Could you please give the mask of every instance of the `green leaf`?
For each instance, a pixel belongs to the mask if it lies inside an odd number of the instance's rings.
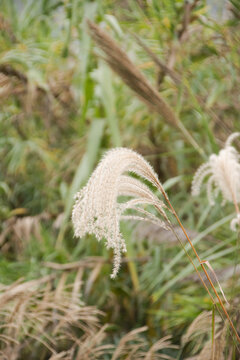
[[[99,119],[92,122],[88,138],[87,149],[76,171],[71,185],[69,190],[65,206],[64,215],[64,219],[61,227],[59,233],[56,244],[57,247],[61,246],[67,226],[67,224],[71,211],[74,200],[74,195],[87,180],[88,177],[92,171],[96,161],[99,152],[100,144],[103,133],[105,123],[103,119]]]

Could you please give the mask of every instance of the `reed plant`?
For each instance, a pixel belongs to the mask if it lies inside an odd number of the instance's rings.
[[[239,6],[236,1],[227,1],[226,18],[215,21],[204,1],[67,0],[1,0],[0,13],[0,249],[0,358],[24,360],[66,359],[101,360],[151,359],[238,360],[239,348],[228,318],[239,332],[239,204],[239,137],[235,132],[239,130]],[[73,217],[78,238],[74,237],[70,218],[77,191]],[[87,182],[102,154],[106,154],[89,182]],[[94,234],[105,241],[112,254],[94,238]],[[206,183],[207,195],[201,191]]]
[[[91,176],[86,186],[76,194],[76,201],[73,209],[72,218],[76,237],[82,237],[87,233],[95,235],[98,240],[105,238],[107,249],[112,248],[114,253],[114,268],[111,277],[115,278],[120,268],[121,254],[126,252],[126,244],[120,232],[120,219],[132,219],[152,222],[172,231],[179,241],[215,306],[215,300],[209,290],[209,286],[213,291],[225,315],[238,342],[240,342],[240,338],[224,304],[215,287],[205,267],[206,264],[216,278],[214,270],[207,260],[202,261],[179,218],[155,172],[150,165],[137,153],[125,148],[117,148],[107,153]],[[209,174],[213,174],[208,181],[209,197],[211,194],[211,186],[213,182],[222,192],[226,199],[232,201],[238,212],[239,186],[238,178],[240,166],[238,154],[234,148],[230,146],[233,139],[240,134],[230,135],[226,143],[226,148],[217,155],[211,155],[209,163],[202,165],[196,174],[193,183],[193,193],[197,194],[204,177]],[[165,208],[174,215],[193,251],[209,283],[205,282],[190,256],[175,231],[165,212]],[[149,182],[162,194],[165,204],[159,200],[150,188],[138,179],[130,176],[130,172]],[[141,207],[145,205],[153,205],[166,222],[161,221],[153,214]],[[131,197],[127,202],[117,202],[120,196]],[[228,303],[221,286],[217,279],[224,301]],[[132,214],[125,215],[126,210],[133,210]],[[236,218],[230,225],[235,226]]]

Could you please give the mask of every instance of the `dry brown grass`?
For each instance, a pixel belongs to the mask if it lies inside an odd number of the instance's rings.
[[[43,241],[41,233],[41,223],[50,219],[51,217],[49,213],[44,212],[34,216],[22,216],[24,217],[13,216],[2,223],[2,231],[0,234],[0,244],[1,252],[8,254],[9,252],[13,253],[13,252],[19,255],[32,238],[33,237],[39,241],[39,243]]]
[[[57,120],[60,127],[66,127],[66,118],[74,111],[76,111],[76,105],[70,85],[73,75],[72,71],[66,71],[64,72],[59,70],[49,74],[45,87],[34,83],[24,74],[24,72],[16,68],[10,64],[5,63],[0,65],[0,103],[4,104],[4,102],[9,100],[9,97],[14,96],[21,104],[24,113],[30,114],[32,113],[36,113],[41,115],[45,121],[46,126],[49,126],[49,122],[52,120]]]
[[[225,351],[224,351],[227,344],[226,337],[226,332],[223,328],[215,337],[214,347],[214,351],[213,353],[212,345],[212,341],[208,341],[198,355],[187,359],[188,360],[222,360],[226,359],[225,355]],[[232,359],[231,354],[228,358],[229,360]]]
[[[167,123],[174,127],[179,127],[179,121],[172,110],[163,98],[159,94],[156,89],[152,86],[146,78],[132,62],[126,54],[108,34],[95,24],[89,21],[88,23],[91,35],[98,46],[101,48],[105,55],[104,59],[115,73],[116,72],[122,79],[137,95],[150,109],[150,110],[160,114]]]
[[[0,32],[7,35],[8,39],[13,43],[17,41],[16,37],[11,26],[9,21],[6,19],[2,13],[0,13]]]
[[[0,285],[0,358],[10,360],[33,359],[70,360],[74,359],[83,360],[100,360],[106,355],[112,360],[129,359],[133,360],[142,359],[148,360],[159,359],[174,359],[160,350],[175,348],[171,343],[168,336],[150,346],[143,333],[147,330],[146,326],[129,332],[120,339],[117,345],[111,344],[112,340],[108,341],[108,324],[102,326],[100,320],[103,314],[93,306],[86,306],[80,299],[83,270],[80,266],[76,274],[74,282],[69,285],[68,272],[62,271],[60,277],[55,274],[49,275],[39,279],[24,282],[20,280],[8,286]],[[95,280],[91,278],[86,286],[91,286]],[[92,277],[94,273],[93,268]]]
[[[92,306],[85,306],[79,298],[79,292],[80,282],[76,276],[75,284],[67,285],[67,277],[64,272],[55,287],[56,276],[52,275],[44,277],[38,280],[34,280],[22,283],[16,283],[9,286],[1,286],[0,293],[0,317],[1,321],[0,346],[2,357],[10,360],[27,358],[29,359],[36,358],[37,354],[41,354],[43,359],[52,356],[58,356],[58,358],[68,358],[78,347],[83,360],[88,343],[94,339],[91,350],[94,351],[94,346],[97,342],[96,339],[100,326],[98,318],[102,313]]]
[[[92,22],[88,21],[89,30],[91,35],[98,47],[102,50],[104,54],[103,58],[114,72],[118,74],[127,86],[148,106],[150,110],[155,112],[162,116],[163,120],[169,125],[179,130],[183,137],[202,155],[204,155],[204,153],[197,143],[176,114],[168,104],[158,92],[150,83],[140,70],[136,67],[127,55],[109,35],[98,26]]]
[[[219,316],[215,317],[214,322],[214,341],[209,337],[212,337],[212,312],[203,312],[191,323],[187,331],[182,337],[182,344],[183,346],[192,341],[193,348],[192,349],[192,353],[197,355],[187,359],[190,360],[225,360],[225,349],[227,345],[227,324],[224,324]],[[232,348],[228,346],[228,353],[230,354]]]

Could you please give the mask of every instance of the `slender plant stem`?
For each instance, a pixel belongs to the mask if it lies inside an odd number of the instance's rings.
[[[215,305],[213,305],[212,312],[212,343],[211,356],[211,360],[214,360],[215,356]]]
[[[179,118],[177,118],[177,122],[179,130],[181,131],[184,136],[188,141],[195,149],[205,160],[206,156],[203,150],[198,144],[190,133],[184,125]]]
[[[159,188],[165,199],[171,210],[177,221],[183,232],[199,262],[205,274],[210,285],[214,292],[223,311],[228,320],[231,327],[239,343],[240,343],[240,338],[236,329],[219,295],[210,277],[207,271],[204,266],[204,265],[199,256],[195,248],[186,231],[179,218],[170,201],[165,191],[160,183],[161,182],[158,182]]]
[[[179,242],[182,248],[187,256],[189,260],[193,266],[196,272],[199,277],[199,278],[209,295],[214,305],[215,305],[215,301],[206,284],[198,269],[197,268],[188,252],[185,247],[180,238],[174,229],[174,228],[170,222],[167,218],[166,216],[165,219],[168,223],[168,225],[175,236]]]

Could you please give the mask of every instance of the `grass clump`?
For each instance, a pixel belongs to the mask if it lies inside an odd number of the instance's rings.
[[[217,359],[239,359],[238,333],[239,301],[238,179],[239,85],[239,5],[231,0],[221,17],[220,7],[213,13],[204,1],[110,1],[2,0],[0,13],[0,214],[1,342],[1,357],[24,359],[112,359],[192,358]],[[114,156],[108,171],[117,173],[114,184],[107,175],[102,178],[97,163],[104,153]],[[194,172],[195,193],[199,191],[202,181],[206,181],[209,195],[189,196]],[[96,228],[100,237],[104,236],[113,254],[93,238]],[[75,237],[70,218],[77,191],[74,220],[80,240]],[[121,254],[121,269],[115,282],[110,278],[112,259],[117,273]],[[95,167],[95,188],[88,185]],[[221,196],[215,196],[217,188],[227,201],[221,207]],[[235,337],[231,332],[227,312],[236,331]],[[125,149],[118,155],[116,147]],[[209,296],[200,281],[208,287]],[[218,302],[218,295],[227,313]],[[216,203],[212,207],[207,198]],[[229,303],[225,303],[221,289]],[[150,220],[139,223],[139,218]],[[109,185],[116,190],[108,192]],[[88,189],[92,196],[85,196]]]

